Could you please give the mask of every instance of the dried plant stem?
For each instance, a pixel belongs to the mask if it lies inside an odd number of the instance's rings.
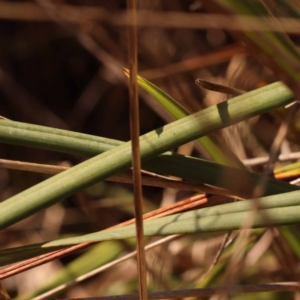
[[[195,80],[195,83],[199,86],[208,90],[209,90],[221,93],[236,95],[241,95],[247,92],[233,87],[227,86],[222,85],[213,83],[208,81],[203,80],[199,78]]]
[[[230,237],[232,233],[230,230],[229,232],[227,232],[223,239],[221,244],[213,260],[213,261],[205,273],[201,276],[201,280],[202,280],[210,273],[213,268],[218,262],[220,258],[221,255],[226,247],[231,243],[233,239],[231,238]]]
[[[140,75],[148,80],[153,80],[170,76],[174,76],[174,74],[195,70],[201,68],[208,66],[215,65],[220,63],[227,62],[235,55],[241,53],[246,53],[246,51],[242,45],[235,43],[237,44],[232,44],[221,48],[216,51],[212,52],[188,59],[173,63],[167,65],[167,66],[145,70],[139,72]]]
[[[194,191],[219,195],[230,196],[242,197],[244,195],[238,195],[228,190],[207,185],[189,182],[178,180],[164,176],[159,175],[155,173],[149,172],[143,170],[141,171],[147,175],[142,176],[142,185],[158,187],[165,188],[170,188],[189,191]],[[69,167],[56,165],[40,164],[28,162],[0,159],[0,167],[10,169],[48,174],[54,175],[69,169]],[[105,180],[108,181],[131,184],[133,183],[132,172],[128,171],[111,176]]]
[[[80,244],[69,247],[65,249],[57,250],[50,253],[38,256],[24,261],[11,266],[4,269],[0,270],[0,279],[2,279],[10,277],[24,271],[40,265],[53,260],[86,248],[95,244],[90,242],[86,242]],[[220,196],[215,196],[202,194],[186,199],[180,201],[168,206],[160,208],[156,210],[143,215],[144,220],[149,220],[162,217],[192,209],[208,203],[209,202],[210,204],[215,203],[223,202],[224,198]],[[108,230],[114,228],[120,227],[135,223],[135,219],[132,219],[125,222],[116,225],[112,227],[107,229]]]
[[[137,74],[138,69],[137,50],[137,38],[136,15],[137,4],[135,0],[127,0],[127,6],[128,10],[132,10],[132,26],[128,26],[129,45],[129,66],[130,72],[129,85],[130,107],[130,126],[132,145],[132,161],[134,194],[135,216],[137,251],[137,263],[139,283],[139,294],[141,300],[147,300],[148,298],[147,286],[145,249],[143,223],[143,202],[142,191],[141,168],[140,146],[139,141],[140,130],[139,119],[139,104],[138,97]]]
[[[260,157],[248,159],[243,160],[242,162],[247,166],[252,166],[264,164],[268,163],[268,162],[270,158],[269,156],[264,156],[266,157]],[[279,161],[285,161],[296,160],[300,159],[300,152],[291,152],[293,153],[281,154],[279,155],[277,159]]]
[[[12,160],[0,159],[0,167],[3,168],[18,170],[22,171],[37,172],[37,173],[50,174],[52,175],[57,174],[66,170],[70,168],[69,167],[63,166],[44,164],[40,164],[28,162],[18,161]]]

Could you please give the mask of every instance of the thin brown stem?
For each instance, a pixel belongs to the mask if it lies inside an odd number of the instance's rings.
[[[222,85],[213,83],[208,81],[203,80],[199,78],[195,80],[195,83],[199,86],[208,90],[209,90],[221,93],[230,94],[235,95],[235,96],[244,94],[246,91],[238,89],[233,87],[227,86]]]
[[[205,273],[201,276],[201,280],[202,280],[210,273],[213,268],[218,262],[225,248],[231,243],[232,239],[230,239],[230,237],[232,233],[232,231],[228,231],[230,232],[227,232],[223,239],[223,240],[213,260],[213,261]]]
[[[214,187],[204,184],[188,182],[177,179],[177,180],[169,177],[146,171],[142,170],[141,172],[146,174],[142,176],[142,185],[149,186],[165,188],[171,188],[181,190],[191,191],[196,192],[200,192],[233,197],[245,198],[247,196],[242,194],[233,193],[229,190],[221,189],[223,188]],[[10,169],[54,175],[69,169],[69,167],[56,165],[42,164],[12,160],[0,159],[0,167]],[[114,175],[104,180],[109,181],[129,184],[133,183],[132,175],[132,171],[127,171]]]
[[[4,269],[0,270],[0,279],[4,279],[12,276],[24,271],[40,265],[53,260],[70,254],[96,244],[97,243],[86,242],[83,243],[42,255],[32,258],[8,267]],[[219,203],[224,201],[224,197],[218,196],[207,195],[199,195],[186,199],[180,201],[168,206],[160,208],[143,215],[144,220],[149,220],[162,217],[173,214],[186,211],[207,204],[214,204]],[[125,222],[116,225],[106,229],[116,228],[136,223],[134,218]]]
[[[143,223],[143,208],[142,191],[141,168],[140,148],[139,139],[140,132],[139,117],[139,107],[138,96],[137,75],[138,68],[137,51],[137,37],[136,14],[137,5],[136,0],[127,0],[127,6],[129,10],[132,10],[132,26],[128,26],[129,46],[129,66],[130,72],[129,85],[130,107],[130,126],[132,145],[132,156],[133,176],[134,198],[136,225],[137,255],[139,286],[139,291],[140,299],[144,300],[148,300],[147,286],[145,249]]]

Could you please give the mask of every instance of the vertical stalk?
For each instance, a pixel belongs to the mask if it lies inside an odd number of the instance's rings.
[[[141,174],[141,165],[140,152],[139,137],[140,133],[139,120],[139,108],[137,84],[137,71],[138,67],[137,54],[137,39],[136,16],[136,0],[127,0],[128,11],[133,13],[131,15],[132,26],[128,24],[129,46],[129,64],[130,74],[129,85],[130,107],[130,125],[132,145],[133,182],[134,192],[134,198],[136,223],[137,251],[137,257],[139,285],[139,291],[140,299],[144,300],[148,300],[146,273],[146,266],[144,246],[143,217]]]

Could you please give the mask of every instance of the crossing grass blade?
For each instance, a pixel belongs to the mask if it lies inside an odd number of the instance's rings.
[[[220,129],[243,120],[287,104],[294,101],[294,97],[290,90],[280,83],[276,83],[237,97],[176,121],[172,123],[141,136],[140,140],[141,154],[141,158],[143,162],[151,159],[166,151],[205,135],[214,130]],[[5,201],[0,204],[0,228],[3,229],[49,206],[74,193],[121,171],[128,169],[131,165],[131,143],[127,142],[90,159],[44,181]],[[6,140],[13,141],[15,133],[6,129]],[[66,148],[70,149],[70,144]],[[4,125],[6,121],[2,121]]]
[[[181,105],[174,99],[169,95],[147,80],[141,76],[137,76],[137,81],[138,85],[146,91],[157,100],[160,105],[176,120],[180,119],[191,114]],[[241,162],[229,149],[223,150],[208,136],[204,136],[197,139],[198,143],[202,146],[215,162],[224,165],[244,169],[244,166]],[[129,70],[124,68],[125,73],[129,78]]]
[[[260,179],[260,175],[255,173],[251,173],[245,170],[239,170],[197,158],[167,152],[143,164],[143,169],[156,173],[178,177],[184,180],[202,184],[206,184],[226,189],[232,191],[232,195],[237,195],[242,197],[246,197]],[[10,121],[6,121],[0,120],[0,141],[12,144],[33,146],[39,148],[86,156],[94,156],[124,144],[124,142],[85,134],[35,125]],[[278,181],[270,178],[266,187],[265,194],[266,195],[291,191],[298,188],[285,182]],[[225,180],[221,174],[226,174]]]
[[[175,234],[202,233],[204,238],[220,235],[225,231],[234,230],[238,230],[253,208],[253,200],[245,200],[191,211],[151,220],[145,222],[144,232],[145,236],[158,236]],[[12,263],[16,258],[23,259],[46,253],[64,247],[79,243],[126,239],[135,237],[135,229],[134,224],[122,227],[98,232],[80,236],[62,239],[54,241],[15,248],[0,251],[0,265],[4,265]],[[288,193],[264,197],[256,200],[258,205],[259,209],[256,213],[252,228],[262,228],[270,226],[280,226],[300,223],[300,217],[299,213],[300,205],[300,190]]]

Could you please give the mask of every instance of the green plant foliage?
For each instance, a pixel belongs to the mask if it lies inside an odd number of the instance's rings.
[[[137,84],[141,87],[156,99],[165,110],[176,120],[180,119],[191,114],[172,97],[144,78],[140,76],[137,76]],[[212,139],[207,136],[203,136],[197,140],[201,146],[205,149],[215,162],[228,166],[239,168],[244,168],[244,166],[238,158],[231,152],[227,148],[227,151],[222,151],[215,143]],[[129,76],[128,70],[125,68],[125,75]]]
[[[252,225],[253,228],[261,228],[271,226],[280,226],[300,223],[299,209],[300,205],[300,190],[288,193],[264,197],[259,199],[242,201],[190,211],[144,222],[144,236],[156,236],[176,234],[197,233],[204,233],[203,239],[221,234],[225,231],[234,230],[239,230],[244,223],[249,218],[249,214],[254,208],[254,200],[259,208],[255,215]],[[0,265],[10,264],[18,258],[23,259],[41,254],[78,243],[126,239],[135,237],[135,225],[131,224],[123,227],[102,231],[81,236],[62,239],[45,243],[32,245],[4,250],[0,251]]]
[[[208,184],[214,186],[230,190],[235,194],[244,196],[251,192],[254,187],[260,180],[261,176],[255,173],[251,173],[245,170],[239,170],[196,158],[167,152],[143,164],[143,169],[160,174],[175,176],[192,182]],[[20,145],[30,145],[39,148],[64,152],[74,154],[88,156],[94,156],[100,153],[113,149],[118,146],[126,144],[124,142],[63,130],[55,129],[23,123],[0,120],[0,140],[4,142]],[[264,195],[267,195],[291,191],[298,188],[295,186],[270,178],[267,184]],[[11,139],[11,132],[13,132],[13,139]],[[39,140],[38,136],[43,136]]]
[[[293,101],[294,97],[290,90],[281,83],[275,83],[270,85],[237,97],[176,121],[172,123],[141,136],[140,143],[141,157],[142,161],[146,161],[166,151],[205,135],[214,130],[220,129],[246,119],[287,104]],[[131,165],[131,142],[128,142],[105,152],[82,163],[48,179],[13,197],[0,204],[0,228],[5,228],[31,215],[40,210],[50,206],[62,199],[75,193],[80,190],[107,178],[118,172],[128,169]],[[13,142],[16,133],[8,129],[5,125],[5,120],[2,123],[0,134],[2,141]],[[66,146],[69,150],[74,144]],[[62,136],[57,136],[58,140]],[[247,110],[243,109],[247,106]],[[32,144],[36,144],[35,140]]]

